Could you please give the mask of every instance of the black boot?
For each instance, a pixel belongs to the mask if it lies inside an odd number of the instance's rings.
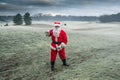
[[[51,62],[51,71],[52,71],[56,70],[54,68],[55,62]]]
[[[62,59],[63,65],[64,66],[68,66],[70,65],[66,63],[66,59],[64,59],[63,61]]]

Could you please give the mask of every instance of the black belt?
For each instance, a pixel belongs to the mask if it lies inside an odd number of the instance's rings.
[[[51,43],[57,44],[61,44],[63,42],[53,42]]]

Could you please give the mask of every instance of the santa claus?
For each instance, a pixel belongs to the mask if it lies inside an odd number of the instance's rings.
[[[63,66],[69,66],[66,62],[66,57],[65,48],[67,44],[68,41],[66,33],[63,29],[61,29],[60,25],[61,27],[61,23],[59,22],[54,22],[54,24],[55,28],[50,30],[47,35],[48,36],[50,36],[52,41],[51,46],[50,44],[51,52],[50,60],[51,64],[51,70],[54,71],[54,67],[56,59],[57,54],[59,54],[59,56],[63,63]]]

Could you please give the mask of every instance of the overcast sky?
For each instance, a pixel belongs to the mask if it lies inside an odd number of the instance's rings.
[[[32,15],[40,13],[50,13],[54,15],[58,14],[67,15],[85,16],[97,16],[105,14],[112,14],[120,12],[120,0],[0,0],[0,15],[12,15],[17,13],[21,13],[30,12]]]

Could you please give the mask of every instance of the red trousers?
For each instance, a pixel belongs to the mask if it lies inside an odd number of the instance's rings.
[[[67,59],[66,58],[65,48],[61,49],[63,50],[57,51],[51,49],[51,56],[50,60],[51,62],[55,62],[56,61],[56,57],[58,53],[61,60]]]

